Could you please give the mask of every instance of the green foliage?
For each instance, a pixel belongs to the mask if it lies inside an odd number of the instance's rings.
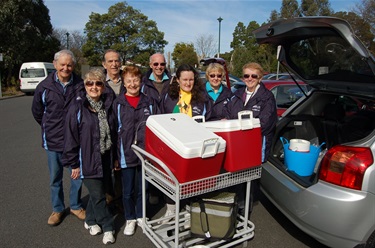
[[[164,33],[158,30],[155,22],[151,20],[139,11],[130,6],[125,2],[119,2],[109,8],[109,12],[104,14],[92,13],[89,18],[89,21],[86,25],[85,30],[87,34],[87,42],[82,49],[85,56],[88,62],[91,66],[96,66],[101,65],[101,60],[103,52],[110,48],[117,50],[121,55],[123,61],[129,60],[144,65],[148,65],[149,55],[158,52],[163,52],[164,47],[168,44],[164,39]]]
[[[194,46],[193,44],[183,43],[176,43],[176,44],[172,53],[172,59],[175,65],[175,68],[183,64],[189,64],[193,66],[197,66],[199,65],[197,53],[195,51]]]
[[[303,15],[306,16],[329,16],[333,14],[334,12],[330,6],[329,0],[302,0],[301,5],[301,10]]]
[[[6,86],[10,86],[12,77],[17,77],[18,71],[22,63],[30,61],[52,61],[54,53],[58,51],[60,45],[58,40],[52,36],[52,27],[50,20],[49,11],[42,0],[2,0],[0,4],[0,32],[1,36],[0,43],[0,52],[3,53],[3,61],[0,65],[0,69],[5,80]]]
[[[299,17],[301,14],[300,8],[299,8],[297,0],[283,0],[282,3],[282,5],[280,9],[280,18],[288,18]]]

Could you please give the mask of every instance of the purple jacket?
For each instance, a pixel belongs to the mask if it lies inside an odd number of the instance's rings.
[[[205,121],[211,121],[220,120],[225,118],[225,114],[224,110],[226,105],[230,100],[233,95],[233,94],[230,89],[226,88],[228,87],[223,86],[222,89],[223,89],[216,101],[215,101],[211,98],[207,92],[207,90],[205,91],[206,95],[206,96],[211,103],[211,114],[208,120]]]
[[[230,101],[227,105],[225,109],[225,114],[227,119],[238,119],[238,112],[245,110],[252,110],[254,118],[259,118],[260,120],[262,136],[263,136],[263,150],[262,161],[265,161],[269,155],[273,137],[275,130],[277,120],[278,120],[276,108],[276,102],[273,94],[261,83],[260,87],[254,96],[249,99],[248,103],[244,106],[245,93],[246,86],[236,91]]]
[[[74,99],[79,96],[83,96],[85,92],[83,81],[82,79],[73,73],[73,82],[66,86],[65,93],[61,84],[55,81],[56,71],[48,75],[46,79],[41,82],[37,87],[35,91],[31,110],[35,120],[41,125],[42,141],[42,147],[47,150],[58,152],[62,152],[64,145],[64,129],[65,117],[68,110],[69,106]]]
[[[144,148],[145,146],[145,130],[147,118],[151,115],[160,114],[159,109],[155,100],[146,96],[145,94],[140,93],[140,98],[137,107],[135,108],[130,105],[123,94],[118,96],[113,105],[117,126],[117,155],[119,164],[121,168],[133,167],[139,165],[140,161],[130,146],[136,143],[139,147]]]
[[[155,100],[158,105],[160,106],[160,102],[161,102],[165,94],[167,94],[169,87],[170,79],[171,81],[171,76],[167,70],[164,71],[166,75],[167,75],[169,79],[163,81],[163,88],[161,93],[160,95],[158,91],[155,87],[153,83],[149,78],[152,72],[152,69],[149,69],[144,75],[142,79],[141,92],[149,97],[150,97]]]
[[[62,164],[66,167],[76,168],[80,167],[82,178],[99,178],[103,177],[103,165],[110,166],[109,161],[103,161],[103,159],[111,159],[111,156],[103,156],[100,152],[100,135],[98,114],[89,109],[89,103],[85,95],[83,98],[79,97],[74,101],[70,107],[66,117],[65,128],[65,132],[64,149],[62,157]],[[116,132],[115,119],[112,110],[112,105],[106,103],[107,94],[103,94],[102,96],[109,126],[110,126],[111,132],[112,148],[108,151],[109,155],[114,155],[116,146]]]

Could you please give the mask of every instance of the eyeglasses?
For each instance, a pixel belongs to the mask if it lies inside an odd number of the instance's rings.
[[[160,66],[159,65],[163,67],[166,66],[166,63],[159,63],[155,62],[154,64],[153,62],[153,66],[158,67],[156,66]]]
[[[94,85],[98,87],[103,87],[104,85],[104,83],[100,81],[95,81],[97,82],[92,81],[89,81],[85,82],[85,85],[89,87],[93,87]]]
[[[250,78],[257,79],[259,78],[259,75],[255,74],[250,74],[252,75],[248,74],[244,74],[243,77],[243,78],[247,78],[245,79],[252,77]]]
[[[209,77],[211,78],[215,78],[215,76],[218,78],[222,78],[222,74],[215,74],[217,75],[213,74],[210,74]]]

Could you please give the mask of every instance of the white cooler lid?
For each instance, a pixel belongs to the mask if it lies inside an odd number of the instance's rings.
[[[174,113],[172,114],[168,114],[152,115],[147,119],[146,126],[169,147],[182,157],[185,158],[191,158],[202,157],[202,158],[215,156],[218,153],[224,152],[226,147],[226,141],[222,138],[203,126],[192,118],[185,114],[179,113]]]
[[[211,121],[200,123],[202,125],[210,130],[214,132],[226,132],[230,131],[247,130],[260,127],[260,120],[257,118],[253,118],[251,119],[247,118],[245,119],[240,119],[242,120],[237,119],[229,120],[225,120]]]

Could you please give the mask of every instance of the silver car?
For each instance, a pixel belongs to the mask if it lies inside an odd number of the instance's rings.
[[[331,17],[302,17],[300,18],[279,20],[265,25],[253,32],[259,44],[271,44],[278,48],[278,60],[302,80],[311,86],[312,90],[300,99],[286,111],[277,124],[270,157],[263,167],[261,182],[261,189],[268,199],[299,228],[323,244],[332,247],[375,247],[375,167],[374,163],[375,141],[375,60],[363,44],[354,34],[349,24],[344,20]],[[310,142],[310,152],[301,153],[297,150],[290,150],[290,139],[298,139]]]

